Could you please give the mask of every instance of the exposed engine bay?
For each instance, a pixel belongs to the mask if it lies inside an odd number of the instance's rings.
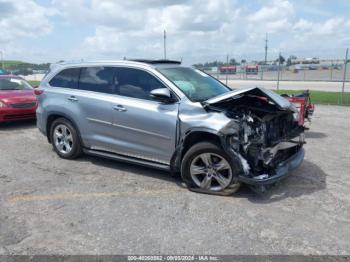
[[[268,97],[256,91],[255,92],[242,94],[208,106],[208,109],[211,110],[223,112],[237,124],[239,132],[227,135],[227,142],[232,152],[240,159],[245,176],[251,176],[263,179],[275,175],[275,171],[277,166],[288,159],[299,151],[304,143],[304,127],[298,124],[297,114],[295,110],[291,109],[282,108]]]

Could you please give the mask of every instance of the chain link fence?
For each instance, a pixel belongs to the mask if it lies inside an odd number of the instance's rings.
[[[319,68],[303,68],[299,69],[285,66],[281,66],[280,70],[276,67],[270,66],[257,66],[256,70],[252,70],[248,73],[245,68],[240,66],[237,66],[236,70],[221,70],[217,68],[211,69],[205,68],[204,71],[210,74],[216,78],[224,81],[227,77],[230,80],[243,80],[247,79],[256,80],[277,81],[278,77],[278,70],[280,74],[280,81],[335,81],[342,82],[344,73],[344,66],[339,66]],[[345,81],[348,82],[350,81],[350,69],[347,68],[345,77]]]
[[[319,57],[306,58],[291,56],[284,58],[281,54],[277,54],[277,59],[264,62],[247,59],[243,56],[223,55],[218,55],[219,59],[215,59],[202,64],[194,64],[195,67],[202,70],[231,87],[244,87],[250,85],[262,86],[272,89],[281,89],[289,91],[294,90],[303,90],[310,89],[314,94],[322,92],[323,101],[332,101],[333,104],[350,104],[350,69],[348,65],[350,61],[347,55],[343,58],[338,57],[330,58],[317,58]],[[327,96],[332,96],[332,99],[327,100]]]

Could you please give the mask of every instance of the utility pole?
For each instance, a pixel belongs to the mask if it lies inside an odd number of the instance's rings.
[[[267,58],[268,44],[268,35],[266,32],[265,46],[265,58],[264,63],[266,66],[267,62]]]
[[[164,30],[164,59],[165,61],[167,57],[166,54],[166,30]]]
[[[346,76],[347,67],[348,57],[348,47],[346,50],[346,54],[344,64],[344,71],[343,80],[342,87],[341,100],[341,104],[343,104],[343,99],[345,86]]]

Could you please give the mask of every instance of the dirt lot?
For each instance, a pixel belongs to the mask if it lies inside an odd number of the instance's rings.
[[[166,173],[106,160],[86,157],[73,161],[60,160],[32,122],[0,125],[0,254],[150,254],[165,253],[170,254],[276,254],[280,253],[295,254],[350,254],[350,160],[350,107],[340,107],[318,106],[311,130],[307,133],[306,158],[302,166],[287,179],[277,185],[264,196],[258,196],[247,188],[243,188],[234,197],[221,197],[192,193],[185,189],[179,180],[171,177]]]

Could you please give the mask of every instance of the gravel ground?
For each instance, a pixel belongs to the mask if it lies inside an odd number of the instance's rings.
[[[350,134],[350,107],[317,106],[311,129],[307,134],[306,158],[302,166],[288,178],[272,188],[267,194],[260,196],[244,187],[231,198],[193,193],[184,188],[180,180],[164,172],[86,156],[74,161],[60,159],[32,122],[0,125],[0,254],[165,254],[335,254],[350,254],[350,175]]]

